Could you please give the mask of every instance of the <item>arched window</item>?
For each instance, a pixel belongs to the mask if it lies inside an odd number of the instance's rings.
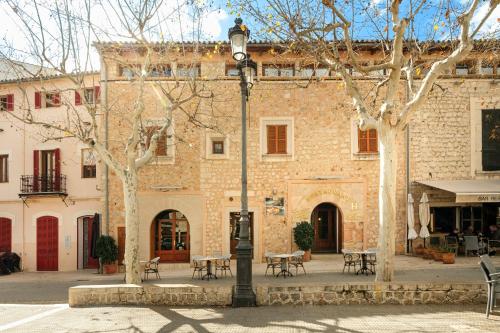
[[[189,262],[189,250],[190,246],[189,241],[189,223],[185,216],[180,212],[173,210],[162,211],[154,220],[152,227],[152,246],[155,257],[160,257],[160,262]]]

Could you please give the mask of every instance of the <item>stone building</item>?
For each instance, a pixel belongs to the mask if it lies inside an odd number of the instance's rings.
[[[249,101],[248,140],[248,188],[255,261],[260,261],[266,251],[287,252],[295,248],[292,234],[294,225],[300,221],[311,221],[315,229],[313,252],[339,252],[343,248],[367,248],[376,246],[378,231],[378,210],[377,206],[379,161],[376,132],[361,132],[356,128],[354,111],[337,74],[296,56],[279,56],[270,44],[256,42],[248,47],[258,65],[258,81],[252,90]],[[214,93],[213,99],[204,106],[214,130],[192,125],[183,113],[174,113],[174,127],[164,139],[165,151],[141,172],[139,200],[140,226],[140,254],[142,258],[160,256],[162,262],[188,262],[191,255],[234,252],[237,242],[240,201],[240,106],[239,79],[226,44],[209,43],[194,52],[183,53],[167,44],[156,44],[146,91],[147,122],[154,125],[161,104],[152,86],[167,86],[183,80],[194,80]],[[484,195],[499,183],[498,169],[487,173],[472,171],[477,162],[477,133],[477,116],[486,105],[498,116],[497,56],[487,53],[473,53],[472,57],[444,76],[425,107],[416,116],[410,127],[408,135],[402,134],[398,140],[399,164],[397,196],[398,203],[396,247],[398,254],[407,251],[406,203],[408,191],[414,194],[417,207],[426,180],[472,179]],[[119,111],[109,117],[110,143],[114,149],[121,149],[125,127],[124,117],[133,102],[137,88],[133,73],[143,63],[144,54],[138,45],[105,43],[96,45],[103,59],[101,78],[103,89],[107,91],[107,102]],[[110,176],[110,200],[109,231],[124,245],[124,217],[121,185],[116,177]],[[368,63],[378,61],[371,44],[367,43],[360,51]],[[359,78],[364,93],[368,94],[375,81]],[[433,215],[438,204],[436,191],[430,193]],[[487,177],[489,186],[483,187],[475,180]],[[491,206],[498,210],[498,197],[494,195]],[[498,141],[491,146],[498,152]],[[399,99],[404,100],[404,88]]]

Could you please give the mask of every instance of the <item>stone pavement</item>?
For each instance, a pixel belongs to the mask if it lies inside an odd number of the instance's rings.
[[[100,284],[118,284],[123,283],[123,274],[117,274],[109,276],[97,275],[94,270],[71,272],[27,272],[17,273],[7,276],[0,276],[0,303],[68,303],[68,288],[72,286]],[[445,265],[439,262],[408,256],[396,256],[395,265],[396,269],[395,282],[420,282],[441,283],[464,282],[483,282],[484,278],[479,270],[477,257],[458,257],[455,265]],[[253,269],[254,284],[262,283],[281,286],[291,283],[296,284],[303,283],[307,284],[347,282],[369,282],[374,280],[374,276],[356,275],[352,273],[342,273],[343,259],[341,255],[314,255],[312,261],[304,264],[308,275],[301,273],[297,276],[285,279],[271,276],[264,276],[266,264],[254,264]],[[235,278],[228,277],[209,281],[191,280],[192,270],[188,268],[176,267],[170,270],[168,265],[163,265],[161,273],[162,281],[151,280],[144,283],[181,283],[187,283],[199,286],[222,285],[231,285],[235,283]],[[500,267],[500,257],[494,257],[495,264]],[[236,273],[236,268],[233,262],[232,271]]]
[[[159,332],[237,332],[265,333],[272,332],[309,332],[378,333],[443,332],[491,333],[500,332],[500,315],[494,315],[486,319],[483,306],[394,306],[388,305],[372,306],[351,305],[347,306],[265,307],[248,309],[218,308],[120,307],[78,308],[69,308],[65,305],[0,305],[0,332],[38,333],[131,332],[140,333]]]

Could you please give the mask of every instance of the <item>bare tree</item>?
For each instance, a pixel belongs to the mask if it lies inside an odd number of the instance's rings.
[[[166,59],[173,53],[178,57],[188,43],[191,51],[198,47],[197,39],[192,39],[189,43],[169,42],[180,34],[171,31],[182,32],[181,38],[200,38],[198,31],[201,7],[187,2],[166,5],[162,0],[152,0],[100,1],[86,0],[78,6],[70,0],[54,1],[36,1],[6,0],[10,9],[9,16],[16,19],[25,34],[24,54],[32,62],[37,64],[40,70],[24,70],[17,87],[23,94],[23,103],[18,111],[3,114],[15,120],[39,129],[45,140],[58,140],[71,138],[81,141],[97,152],[102,161],[116,174],[122,183],[124,200],[126,232],[125,257],[127,283],[140,283],[139,260],[139,221],[137,196],[139,180],[138,171],[155,158],[159,139],[168,132],[175,112],[183,113],[190,123],[199,127],[209,127],[210,110],[201,110],[201,100],[211,100],[213,93],[194,77],[173,79],[167,83],[155,80],[151,77],[160,54]],[[95,95],[93,101],[86,101],[83,95],[83,108],[77,107],[69,101],[61,100],[61,108],[65,111],[56,119],[48,119],[35,110],[26,91],[29,80],[42,85],[42,94],[58,87],[52,87],[51,81],[54,77],[67,80],[64,89],[77,92],[96,85],[99,63],[104,64],[108,59],[117,62],[129,73],[135,89],[133,102],[128,113],[114,109],[114,104],[103,101],[99,106]],[[111,148],[101,126],[106,115],[119,114],[124,118],[126,137],[121,151]],[[152,130],[144,125],[147,117],[146,90],[154,89],[156,101],[160,104],[161,121]],[[134,64],[120,58],[122,44],[107,41],[117,40],[129,42],[137,57]],[[7,50],[17,50],[15,46],[4,43],[0,48],[5,57]],[[186,31],[183,27],[189,19],[193,28]],[[105,101],[107,96],[106,87],[102,87],[102,97]],[[97,47],[101,60],[95,52],[93,46]],[[8,52],[12,57],[17,52]],[[43,75],[49,70],[51,75]],[[145,145],[146,136],[149,144]],[[194,13],[191,17],[185,14]]]
[[[252,3],[234,0],[230,7],[247,14],[255,21],[262,35],[276,42],[276,49],[285,54],[290,53],[306,56],[340,74],[347,94],[352,98],[352,105],[357,113],[359,128],[363,130],[374,129],[378,131],[380,158],[378,263],[376,281],[392,281],[394,272],[396,209],[396,186],[397,164],[396,138],[406,127],[412,116],[424,103],[439,77],[456,64],[464,60],[474,47],[474,40],[489,17],[499,4],[499,0],[482,1],[472,0],[464,7],[455,1],[395,0],[373,2],[362,1],[308,0],[268,0]],[[353,34],[367,38],[377,38],[379,63],[367,64],[360,54]],[[426,60],[430,70],[424,75],[419,63],[427,52],[427,48],[437,37],[449,39],[446,43],[449,53],[434,55],[432,60]],[[360,81],[353,78],[352,71],[358,72],[362,77],[377,80],[372,104],[363,92]],[[417,27],[423,31],[422,24],[428,25],[430,33],[416,32]],[[403,101],[397,96],[407,88],[407,100]],[[430,43],[416,41],[417,37],[429,39]],[[436,30],[447,31],[444,35],[436,36]],[[480,5],[486,5],[486,10],[478,11]],[[374,71],[382,73],[379,77],[372,75]]]

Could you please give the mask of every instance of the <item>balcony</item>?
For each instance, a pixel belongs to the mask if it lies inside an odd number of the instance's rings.
[[[19,196],[27,206],[27,198],[34,196],[57,196],[61,197],[63,201],[66,205],[65,198],[67,197],[66,182],[66,175],[52,176],[42,176],[26,175],[22,175],[20,179],[20,191]]]

